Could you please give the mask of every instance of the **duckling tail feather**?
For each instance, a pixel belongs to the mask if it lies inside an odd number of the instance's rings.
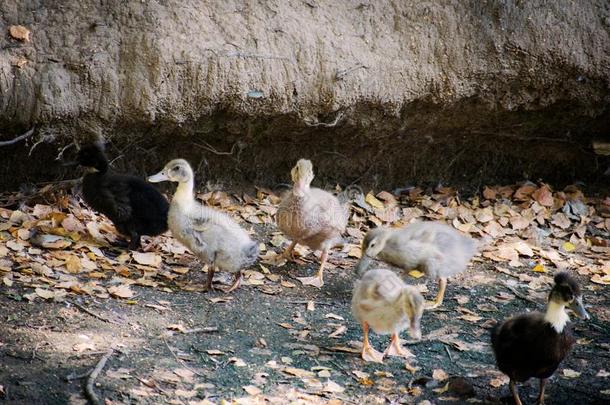
[[[259,251],[259,246],[257,242],[253,241],[250,245],[246,246],[244,250],[244,257],[245,265],[250,265],[254,263],[258,257]]]

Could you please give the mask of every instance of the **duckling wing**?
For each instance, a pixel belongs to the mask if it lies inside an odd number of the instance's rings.
[[[296,197],[292,194],[287,194],[282,201],[277,216],[278,227],[291,238],[316,249],[327,241],[338,239],[347,226],[348,212],[332,194],[320,189],[312,188],[304,197]]]
[[[132,218],[133,212],[130,197],[130,191],[127,183],[123,181],[109,181],[100,187],[99,191],[106,206],[107,212],[101,211],[114,221],[123,222],[127,222]]]

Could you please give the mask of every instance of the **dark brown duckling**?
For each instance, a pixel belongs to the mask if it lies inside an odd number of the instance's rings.
[[[83,178],[82,192],[85,202],[93,209],[105,215],[110,219],[121,234],[130,238],[129,249],[136,250],[140,247],[140,235],[156,236],[168,230],[167,220],[169,208],[169,204],[165,197],[152,185],[140,178],[129,175],[112,173],[108,169],[108,162],[102,143],[93,143],[83,146],[79,151],[76,163],[84,167],[87,172]]]
[[[569,352],[575,341],[568,324],[569,318],[565,310],[566,306],[574,311],[579,317],[590,319],[583,306],[581,291],[576,281],[567,273],[561,272],[554,276],[555,284],[550,292],[546,313],[535,312],[518,315],[505,321],[494,328],[491,333],[491,340],[498,368],[510,378],[510,388],[516,405],[522,405],[516,386],[516,382],[524,382],[531,378],[540,378],[540,390],[537,403],[543,404],[546,379],[552,375]]]

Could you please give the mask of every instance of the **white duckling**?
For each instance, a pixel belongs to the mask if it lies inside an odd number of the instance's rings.
[[[423,313],[424,299],[415,287],[405,284],[394,272],[384,269],[374,269],[366,272],[360,281],[356,281],[352,299],[352,312],[354,316],[361,324],[363,331],[363,340],[362,357],[365,361],[382,362],[385,355],[390,355],[402,357],[408,357],[412,354],[401,346],[399,336],[400,332],[408,327],[410,336],[417,340],[421,339],[420,321]],[[384,353],[379,353],[370,345],[368,337],[369,328],[380,334],[391,334],[391,343]]]
[[[334,195],[321,189],[309,187],[314,177],[313,167],[311,161],[304,159],[300,159],[291,171],[292,180],[294,184],[293,189],[284,196],[280,204],[276,219],[279,229],[293,241],[283,254],[288,259],[292,258],[292,253],[297,243],[303,244],[314,250],[321,250],[320,267],[315,277],[298,278],[303,284],[315,286],[319,288],[323,286],[323,271],[328,255],[329,250],[341,242],[341,235],[345,230],[348,222],[349,212],[346,205],[342,205]]]
[[[462,234],[453,228],[443,223],[437,222],[415,222],[404,227],[393,229],[382,227],[371,229],[364,238],[362,250],[362,257],[358,265],[358,273],[362,274],[368,267],[372,259],[378,259],[406,270],[419,268],[430,278],[439,280],[439,290],[434,302],[427,305],[429,309],[437,308],[442,304],[447,284],[447,279],[465,270],[470,260],[477,250],[477,245],[474,240]]]
[[[195,255],[210,266],[207,279],[207,289],[211,289],[215,268],[235,274],[233,283],[227,292],[235,290],[241,284],[241,270],[254,263],[258,255],[258,244],[250,238],[247,232],[226,214],[198,203],[193,196],[194,178],[192,169],[185,159],[175,159],[166,164],[163,170],[147,179],[151,182],[171,181],[179,183],[171,202],[168,217],[168,225],[174,237],[189,249]]]

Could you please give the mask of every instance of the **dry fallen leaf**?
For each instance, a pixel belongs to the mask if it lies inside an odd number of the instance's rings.
[[[489,385],[490,385],[495,388],[498,388],[509,383],[509,377],[504,375],[503,375],[490,379]]]
[[[241,387],[250,395],[255,396],[262,394],[262,390],[255,386],[251,385]]]
[[[226,355],[226,353],[216,349],[209,349],[205,351],[208,355],[215,355],[213,356],[220,355]]]
[[[131,298],[134,296],[134,292],[130,289],[130,286],[126,284],[121,284],[123,285],[113,286],[108,288],[108,292],[113,296],[120,298]]]
[[[9,32],[11,36],[15,39],[21,40],[26,42],[30,42],[31,40],[31,31],[25,27],[21,25],[11,25],[9,28]]]
[[[341,386],[333,381],[329,379],[325,385],[324,386],[323,391],[326,392],[337,393],[341,393],[345,391],[345,388]]]
[[[444,370],[440,369],[434,369],[432,375],[432,377],[436,380],[442,381],[446,380],[449,376],[448,375]]]
[[[133,258],[137,263],[144,265],[152,266],[153,267],[157,267],[161,264],[162,260],[161,256],[153,252],[149,252],[143,253],[135,251],[131,253]]]
[[[581,374],[581,373],[571,369],[567,369],[567,368],[562,370],[562,373],[565,377],[570,378],[576,378],[580,376]]]

